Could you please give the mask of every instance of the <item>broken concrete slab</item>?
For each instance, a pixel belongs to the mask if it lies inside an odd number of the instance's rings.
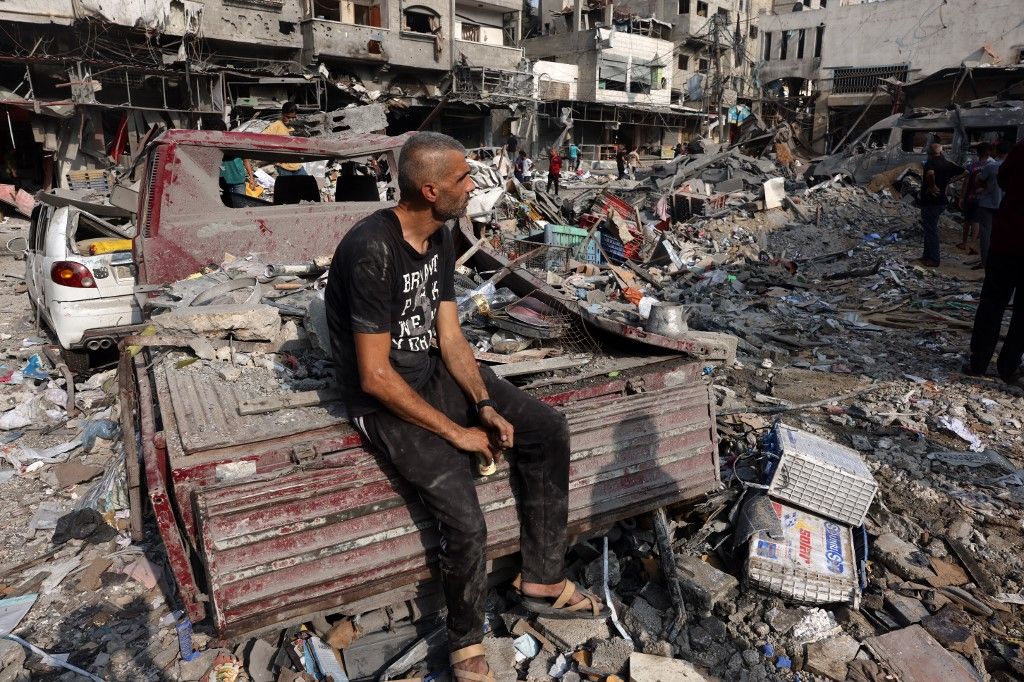
[[[634,653],[634,646],[624,639],[617,638],[607,638],[596,642],[592,656],[590,667],[601,672],[606,675],[623,675],[627,664],[630,658]]]
[[[930,566],[928,558],[917,546],[903,540],[894,534],[888,532],[878,537],[873,546],[874,556],[887,568],[906,580],[926,580],[935,575]]]
[[[929,612],[919,600],[893,592],[887,592],[885,595],[885,604],[890,614],[894,616],[896,620],[901,626],[905,626],[920,622],[925,617],[930,616]]]
[[[739,177],[732,177],[716,183],[714,189],[716,193],[729,193],[744,190],[745,186],[743,179]]]
[[[609,637],[610,632],[607,624],[603,621],[587,619],[558,619],[541,617],[536,620],[535,626],[543,634],[552,640],[559,648],[572,651],[592,639],[605,639]]]
[[[482,642],[486,652],[486,658],[497,682],[516,682],[518,676],[515,669],[515,655],[516,651],[511,638],[499,638],[488,635]]]
[[[820,675],[841,682],[847,679],[848,664],[855,659],[860,648],[860,643],[848,634],[843,633],[837,636],[805,645],[805,669],[814,674]]]
[[[947,605],[934,614],[922,618],[920,624],[941,644],[946,648],[969,657],[973,656],[978,650],[977,641],[971,629],[972,618],[962,609],[954,605]]]
[[[692,663],[683,660],[639,653],[632,653],[629,658],[629,682],[706,682],[709,678],[700,673]]]
[[[649,641],[656,640],[662,631],[662,616],[650,603],[638,595],[623,616],[623,624],[632,637],[642,641]]]
[[[920,625],[915,624],[905,628],[867,639],[863,643],[876,659],[884,663],[896,673],[901,682],[934,682],[939,679],[945,682],[976,682],[977,676],[962,662],[947,651]]]
[[[274,675],[272,671],[272,664],[277,652],[276,648],[262,639],[256,638],[250,642],[244,655],[245,667],[251,682],[274,682]]]
[[[738,591],[739,583],[735,577],[711,566],[699,558],[688,555],[676,555],[676,564],[679,571],[680,586],[687,597],[697,603],[699,607],[706,611],[710,611],[717,603],[733,598]]]
[[[242,341],[272,340],[276,338],[280,330],[281,324],[280,314],[276,308],[266,305],[232,304],[188,307],[176,309],[153,317],[152,321],[159,331],[175,333],[202,334],[220,338],[232,337]]]

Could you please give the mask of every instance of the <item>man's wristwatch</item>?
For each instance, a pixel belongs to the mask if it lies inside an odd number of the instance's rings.
[[[497,411],[497,404],[492,400],[488,398],[478,401],[475,406],[478,416],[482,410],[486,407],[491,407]]]

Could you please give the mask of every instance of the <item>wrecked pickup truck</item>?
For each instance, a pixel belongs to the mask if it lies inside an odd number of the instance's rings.
[[[279,337],[244,341],[227,334],[151,330],[125,340],[119,370],[123,429],[135,437],[126,439],[133,532],[140,533],[142,490],[148,494],[183,606],[194,622],[209,618],[220,634],[233,635],[310,619],[313,614],[359,614],[381,607],[437,596],[433,550],[439,541],[433,524],[388,463],[378,458],[349,425],[327,378],[318,390],[298,390],[330,365],[295,327],[294,305],[277,309],[289,320]],[[267,160],[378,159],[393,169],[403,137],[360,135],[329,141],[240,134],[173,131],[156,140],[149,152],[148,171],[140,196],[140,229],[134,245],[140,285],[152,293],[225,258],[260,254],[278,264],[304,263],[329,253],[356,219],[386,204],[376,201],[227,206],[218,192],[217,173],[224,152]],[[576,535],[663,506],[695,499],[720,485],[714,403],[700,364],[677,357],[645,360],[619,372],[597,372],[572,384],[553,384],[535,393],[568,415],[572,441],[569,502],[570,532]],[[493,563],[518,551],[518,521],[507,464],[477,482],[488,528],[487,556]],[[311,367],[300,382],[281,379],[298,375],[282,365]],[[239,368],[242,356],[262,361]]]
[[[981,142],[996,143],[1005,141],[1011,143],[1024,138],[1024,103],[1015,101],[1003,101],[973,108],[958,108],[941,111],[930,110],[914,111],[904,115],[892,115],[876,123],[837,153],[813,161],[806,172],[806,177],[826,179],[839,174],[853,178],[857,183],[866,183],[878,174],[897,167],[915,163],[922,164],[926,161],[928,146],[933,143],[943,144],[945,157],[962,166],[976,158],[976,146]]]

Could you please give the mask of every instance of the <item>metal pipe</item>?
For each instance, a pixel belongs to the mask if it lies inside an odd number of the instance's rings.
[[[93,339],[88,341],[85,345],[87,349],[93,351],[98,350],[99,346],[99,340]]]

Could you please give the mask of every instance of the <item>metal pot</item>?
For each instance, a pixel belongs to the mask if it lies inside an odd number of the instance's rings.
[[[687,314],[682,307],[673,304],[663,303],[658,303],[653,305],[644,326],[645,331],[673,338],[679,338],[688,331]]]

